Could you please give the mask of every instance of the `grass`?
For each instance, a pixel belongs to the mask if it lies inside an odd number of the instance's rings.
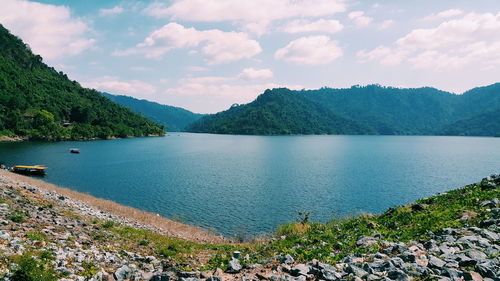
[[[45,252],[27,252],[22,255],[16,256],[11,257],[11,261],[15,264],[12,269],[13,273],[9,280],[14,281],[47,281],[58,280],[59,276],[54,272],[54,266],[50,263],[53,259],[52,255],[48,254],[44,251]]]
[[[47,239],[46,235],[44,233],[40,232],[28,232],[26,235],[27,238],[34,241],[46,241]]]

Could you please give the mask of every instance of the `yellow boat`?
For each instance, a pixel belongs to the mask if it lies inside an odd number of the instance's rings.
[[[34,175],[45,175],[45,170],[48,168],[42,165],[29,166],[27,165],[16,165],[11,168],[13,172],[21,174]]]

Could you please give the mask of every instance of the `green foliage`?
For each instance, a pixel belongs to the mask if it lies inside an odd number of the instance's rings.
[[[14,222],[19,223],[24,222],[24,221],[26,217],[26,213],[23,211],[19,210],[15,210],[9,214],[7,218]]]
[[[33,253],[28,252],[20,256],[13,257],[12,260],[17,266],[10,278],[11,281],[50,281],[59,279],[54,270],[50,262],[51,261],[50,256],[45,255],[38,257]]]
[[[193,124],[188,130],[195,132],[234,134],[367,134],[394,135],[470,135],[493,136],[500,131],[500,84],[494,84],[486,87],[476,88],[461,95],[457,95],[430,88],[402,89],[377,85],[355,86],[345,89],[322,88],[317,90],[292,91],[287,89],[278,89],[268,90],[251,103],[232,107],[226,111],[204,117]]]
[[[135,112],[143,115],[154,121],[164,125],[168,131],[184,131],[186,127],[203,116],[203,114],[197,114],[182,108],[159,104],[145,100],[141,100],[126,96],[117,95],[113,95],[105,93],[100,93],[104,96],[121,105],[129,108]]]
[[[45,234],[41,232],[28,232],[26,235],[27,238],[31,240],[38,241],[45,241],[47,238]]]
[[[80,276],[82,276],[86,278],[86,280],[87,280],[91,279],[94,275],[98,273],[99,269],[99,268],[94,262],[90,261],[83,261],[81,265],[84,270],[80,274]]]
[[[0,25],[0,80],[0,134],[10,136],[19,135],[30,139],[51,140],[86,139],[135,136],[159,135],[163,134],[163,127],[144,118],[100,95],[97,91],[83,88],[75,81],[69,80],[66,75],[44,64],[41,57],[32,53],[28,46]]]
[[[115,226],[115,223],[112,221],[106,221],[103,225],[104,228],[111,228]]]
[[[297,95],[290,90],[283,88],[278,89],[267,90],[254,101],[248,104],[239,106],[233,106],[228,110],[212,115],[207,116],[202,118],[190,126],[188,130],[194,132],[229,134],[254,134],[267,135],[290,134],[358,134],[371,133],[370,129],[358,123],[346,118],[338,116],[328,109]]]

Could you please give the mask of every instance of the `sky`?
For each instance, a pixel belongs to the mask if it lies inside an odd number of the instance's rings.
[[[429,86],[459,94],[471,88],[500,82],[500,0],[383,0],[377,1],[355,0],[132,0],[32,0],[0,0],[0,23],[27,43],[35,53],[40,54],[46,63],[87,87],[114,94],[126,95],[184,108],[199,113],[212,113],[227,109],[230,105],[251,102],[267,88],[285,87],[296,89],[315,89],[323,87],[344,88],[354,85],[378,84],[397,87],[416,87]]]

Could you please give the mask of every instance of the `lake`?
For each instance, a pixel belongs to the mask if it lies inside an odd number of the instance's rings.
[[[242,136],[178,133],[170,133],[168,137],[71,142],[46,142],[0,143],[0,162],[8,165],[23,164],[43,164],[49,167],[46,181],[82,192],[202,227],[230,236],[273,232],[280,224],[297,220],[299,211],[311,212],[312,219],[325,222],[331,218],[357,214],[364,212],[379,213],[392,206],[405,204],[420,198],[475,182],[490,174],[500,172],[500,138],[405,136]],[[81,154],[69,154],[70,147],[80,148]]]

